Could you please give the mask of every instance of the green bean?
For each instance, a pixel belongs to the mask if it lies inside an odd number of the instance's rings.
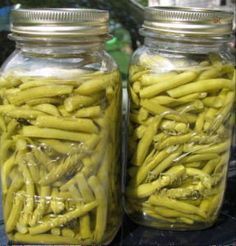
[[[138,145],[136,155],[135,153],[134,158],[133,163],[138,166],[142,164],[147,154],[152,141],[155,134],[158,128],[161,121],[161,117],[157,117],[154,121],[155,122],[151,123],[149,127],[147,128],[146,133],[140,141]]]
[[[12,204],[15,198],[16,196],[17,198],[17,193],[22,187],[24,182],[23,181],[22,174],[21,176],[18,172],[14,179],[14,182],[12,182],[7,192],[7,193],[3,194],[5,195],[4,208],[4,217],[7,222],[7,220],[12,210]]]
[[[56,236],[60,236],[61,234],[61,232],[60,228],[52,228],[51,230],[51,234]]]
[[[0,88],[10,88],[15,87],[21,84],[21,80],[17,78],[12,75],[9,75],[5,77],[1,77],[0,80]]]
[[[54,187],[52,190],[51,197],[51,201],[50,206],[54,214],[59,214],[65,209],[65,205],[63,201],[64,200],[61,196],[57,188]]]
[[[90,157],[86,157],[82,160],[84,167],[82,170],[83,174],[87,177],[94,173],[96,173],[99,165],[104,155],[104,149],[106,145],[106,139],[102,139],[95,149],[94,154]],[[61,191],[63,191],[67,190],[70,186],[75,184],[76,182],[77,184],[77,179],[79,174],[77,174],[73,177],[67,182],[60,187]]]
[[[134,83],[133,84],[133,89],[135,93],[139,93],[140,89],[141,89],[141,86],[140,82],[136,82]]]
[[[16,164],[16,155],[15,153],[9,157],[2,165],[1,172],[2,189],[3,194],[6,194],[7,193],[7,189],[8,185],[7,184],[7,180],[8,176],[12,169]]]
[[[224,104],[224,98],[221,96],[211,96],[213,97],[208,97],[202,100],[202,101],[206,107],[210,107],[219,108],[223,106]]]
[[[48,171],[52,169],[54,166],[54,162],[50,160],[50,158],[42,151],[41,151],[37,148],[33,148],[33,150],[32,151],[34,156],[39,164],[42,164]]]
[[[20,170],[22,173],[24,180],[26,188],[26,192],[25,196],[26,196],[25,204],[21,219],[20,218],[20,223],[24,225],[28,225],[30,220],[30,218],[34,208],[34,202],[35,188],[31,175],[25,162],[26,161],[22,159],[19,163]]]
[[[197,168],[201,168],[203,164],[200,162],[189,162],[191,163],[186,163],[184,164],[186,168],[187,167],[192,167]]]
[[[98,203],[97,201],[93,201],[93,202],[78,206],[72,211],[70,211],[60,216],[50,219],[42,224],[37,225],[33,227],[29,228],[29,232],[31,235],[40,234],[48,231],[52,229],[53,228],[63,225],[86,214],[92,210],[97,207]]]
[[[39,111],[30,109],[13,107],[8,107],[11,105],[4,105],[0,106],[0,114],[1,112],[8,116],[12,118],[17,118],[34,119],[39,116],[42,115],[44,115],[45,114]]]
[[[220,194],[218,194],[214,196],[213,195],[212,199],[210,198],[203,200],[200,206],[201,211],[202,211],[210,218],[211,216],[215,216],[216,214],[216,209],[218,206],[218,210],[217,208],[218,211],[219,207],[220,203],[219,202],[221,198],[220,199]]]
[[[35,124],[36,126],[44,128],[52,128],[64,130],[75,131],[79,131],[89,133],[98,133],[98,129],[96,125],[94,124],[92,120],[88,119],[77,119],[73,120],[60,118],[59,117],[49,116],[39,116],[41,117],[37,117]]]
[[[225,107],[222,108],[217,116],[214,120],[211,125],[210,130],[213,131],[217,130],[224,121],[230,112],[232,110],[234,101],[235,93],[232,91],[227,94],[225,101]]]
[[[58,86],[63,85],[77,86],[80,84],[76,81],[70,80],[59,79],[53,78],[45,78],[39,77],[41,78],[33,78],[32,80],[28,81],[23,81],[25,82],[18,87],[22,90],[24,90],[36,87],[44,86],[55,85],[53,86],[60,85]]]
[[[111,170],[111,164],[113,160],[114,162],[112,154],[113,150],[111,145],[109,144],[107,147],[107,148],[106,152],[102,161],[102,165],[100,167],[98,171],[97,176],[99,180],[103,185],[104,188],[106,192],[108,192],[109,182],[109,177]]]
[[[207,152],[208,153],[216,153],[218,154],[223,152],[229,149],[231,144],[231,140],[229,139],[225,141],[225,142],[209,146],[208,144],[207,148],[206,150],[206,146],[202,145],[203,146],[199,145],[200,146],[196,145],[195,144],[194,148],[199,149],[194,152],[197,154],[203,154]]]
[[[144,208],[143,211],[144,213],[151,217],[158,219],[159,222],[159,220],[162,221],[167,221],[171,223],[175,223],[177,222],[175,218],[166,218],[162,216],[156,211],[150,210],[152,209]]]
[[[4,143],[1,143],[0,150],[0,163],[4,163],[8,157],[10,148],[11,148],[14,142],[11,140],[8,140],[4,141]]]
[[[95,79],[89,80],[82,84],[81,84],[77,90],[77,94],[78,93],[82,95],[91,95],[95,93],[100,92],[107,88],[108,85],[111,84],[111,76],[104,76],[100,78],[99,77]]]
[[[175,110],[181,113],[194,112],[198,112],[203,110],[204,109],[204,105],[200,100],[196,100],[190,103],[186,104],[185,104],[181,106],[175,108]]]
[[[0,128],[2,132],[4,132],[8,129],[6,129],[6,125],[4,120],[2,116],[0,116]]]
[[[156,212],[162,216],[165,217],[169,218],[173,218],[173,217],[177,219],[180,218],[186,218],[194,221],[203,222],[204,220],[203,218],[197,215],[189,214],[177,211],[177,210],[170,209],[162,207],[155,207],[155,212]]]
[[[54,98],[47,97],[49,98],[41,98],[29,100],[25,103],[27,103],[27,105],[33,106],[43,104],[49,104],[56,105],[61,104],[62,101],[61,98],[53,97]]]
[[[94,196],[86,180],[84,175],[82,174],[84,173],[78,173],[77,178],[77,184],[79,188],[80,192],[81,193],[83,198],[85,202],[90,202],[94,200]]]
[[[80,172],[77,176],[77,184],[81,194],[84,202],[90,202],[94,200],[94,196],[83,174],[81,173]],[[85,239],[87,238],[91,238],[91,236],[90,219],[89,215],[85,215],[80,218],[80,230],[81,238]]]
[[[153,174],[151,175],[157,176],[167,169],[168,168],[173,164],[173,162],[177,161],[180,156],[181,152],[182,152],[181,148],[179,149],[178,149],[172,153],[166,158],[162,161],[153,169],[151,173]]]
[[[48,195],[49,197],[50,193],[50,187],[48,186],[42,186],[40,190],[40,196],[39,201],[37,207],[34,211],[30,222],[28,223],[32,226],[35,226],[39,221],[44,214],[46,209],[46,200]]]
[[[194,82],[184,85],[178,87],[167,91],[167,94],[172,97],[177,98],[190,94],[190,93],[205,92],[213,91],[221,89],[226,88],[233,90],[234,88],[234,84],[232,80],[224,79],[211,79],[207,80],[202,80]]]
[[[62,144],[62,142],[58,140],[44,139],[39,139],[39,140],[43,145],[50,146],[50,148],[54,149],[57,152],[62,154],[66,154],[76,151],[76,149],[74,145],[74,144],[67,142],[63,142]]]
[[[184,73],[173,76],[168,80],[167,80],[163,83],[157,83],[151,86],[145,88],[140,91],[140,97],[143,98],[149,98],[157,95],[164,91],[169,90],[176,87],[183,85],[192,81],[197,77],[197,74],[194,72],[184,72]]]
[[[6,232],[8,233],[14,230],[16,226],[18,220],[19,220],[24,203],[24,201],[22,193],[18,192],[20,193],[16,193],[15,198],[13,204],[12,210],[7,220],[6,225]]]
[[[92,176],[88,179],[88,183],[90,187],[93,191],[95,196],[98,203],[98,206],[96,210],[96,220],[94,232],[94,237],[95,241],[99,243],[102,239],[106,229],[107,219],[107,208],[108,206],[106,192],[105,194],[104,189],[100,183],[100,182],[96,176]]]
[[[127,189],[127,195],[133,197],[144,198],[149,196],[154,193],[154,192],[159,190],[166,186],[170,185],[185,173],[185,168],[182,166],[176,166],[171,168],[159,178],[156,180],[150,183],[142,184],[140,186],[133,188],[135,187],[131,187]]]
[[[85,153],[79,153],[68,157],[64,160],[58,165],[53,168],[47,175],[40,179],[39,183],[42,185],[48,185],[53,183],[59,180],[64,176],[69,174],[75,170],[78,169],[81,164],[80,160],[85,156]]]
[[[205,118],[205,112],[201,112],[203,113],[200,113],[197,119],[195,124],[195,128],[196,132],[201,133],[203,129]]]
[[[189,141],[190,141],[191,137],[192,137],[192,133],[188,133],[188,134],[177,136],[172,136],[166,139],[161,143],[160,142],[159,149],[163,149],[168,147],[172,145],[176,145],[183,144]]]
[[[62,236],[60,236],[49,234],[43,234],[35,235],[25,234],[15,233],[13,239],[14,237],[14,241],[19,242],[34,244],[35,242],[39,242],[43,244],[71,244],[76,245],[78,244],[78,240],[74,238]]]
[[[169,108],[162,106],[156,103],[150,102],[150,101],[146,99],[141,101],[141,105],[152,114],[156,115],[160,115],[165,118],[167,119],[176,121],[181,122],[185,122],[189,121],[190,122],[194,122],[196,121],[196,117],[194,115],[186,113],[182,114]]]
[[[214,171],[214,174],[220,171],[223,171],[221,170],[226,164],[227,163],[228,163],[230,157],[230,153],[229,152],[225,152],[227,153],[222,154],[220,160],[217,164]]]
[[[212,185],[211,178],[209,175],[202,170],[196,169],[197,168],[192,168],[188,167],[190,168],[186,168],[186,174],[189,176],[198,178],[198,177],[202,180],[202,184],[207,188],[210,189]]]
[[[49,104],[41,104],[34,107],[34,108],[45,113],[50,114],[48,115],[60,116],[60,114],[57,108],[58,107],[53,106],[55,105]]]
[[[74,231],[68,228],[63,228],[62,231],[62,236],[66,237],[71,238],[75,237],[75,235]]]
[[[131,98],[133,103],[137,106],[139,106],[139,98],[137,94],[135,93],[131,87],[129,87],[129,94]]]
[[[39,171],[38,166],[35,160],[34,161],[34,157],[32,153],[27,153],[25,156],[25,160],[33,181],[35,182],[33,183],[37,183],[39,180]]]
[[[84,107],[90,106],[96,102],[103,97],[101,97],[101,94],[100,94],[96,94],[90,97],[90,96],[75,95],[67,98],[66,98],[64,102],[65,110],[69,112],[71,112],[79,108]]]
[[[174,76],[179,75],[175,72],[172,72],[160,74],[145,74],[146,73],[148,72],[146,70],[143,76],[141,78],[141,82],[143,86],[147,86],[162,82],[164,83],[169,80],[171,80]],[[133,81],[137,80],[136,79],[135,75],[134,77],[133,75]]]
[[[143,77],[143,74],[144,76],[147,72],[147,70],[143,70],[145,71],[138,71],[138,72],[131,75],[130,73],[131,77],[130,75],[130,79],[131,83],[133,81],[135,81]]]
[[[185,157],[183,160],[184,163],[192,162],[201,161],[205,161],[217,158],[219,157],[218,154],[214,153],[206,153],[202,154],[198,154]]]
[[[188,198],[192,199],[196,199],[202,196],[203,195],[203,191],[207,188],[201,183],[203,182],[199,182],[195,185],[190,185],[186,187],[182,188],[183,187],[176,188],[172,188],[165,191],[164,189],[160,194],[169,198],[176,199],[188,199]]]
[[[220,160],[220,158],[216,158],[218,159],[213,159],[208,161],[206,165],[203,167],[202,171],[203,171],[208,174],[211,175],[209,174],[213,174],[212,173],[218,164]]]
[[[73,132],[61,130],[48,128],[41,128],[33,126],[24,126],[22,130],[22,135],[28,137],[38,138],[55,139],[69,140],[69,141],[88,142],[89,137],[94,139],[97,138],[97,135],[93,134],[89,134]]]
[[[150,100],[151,102],[155,102],[155,101],[161,105],[166,105],[177,106],[182,104],[191,102],[197,99],[201,99],[205,97],[206,97],[207,94],[205,93],[193,93],[195,94],[186,95],[188,96],[181,97],[177,99],[167,96],[158,96],[151,99]]]
[[[214,67],[210,69],[204,71],[199,75],[198,80],[203,80],[217,78],[219,77],[221,73],[222,67]]]
[[[53,97],[68,94],[69,94],[72,92],[73,88],[72,86],[56,85],[57,86],[50,85],[46,85],[48,86],[41,86],[33,88],[28,89],[20,92],[16,94],[9,95],[8,98],[11,104],[18,105],[20,105],[25,102],[29,100],[40,98],[51,97]]]
[[[144,125],[140,125],[140,126],[136,128],[134,134],[135,138],[141,139],[144,135],[147,129]]]
[[[76,117],[85,118],[95,118],[101,116],[102,112],[101,108],[99,107],[101,106],[90,106],[92,107],[83,108],[78,110],[75,114]]]
[[[207,218],[207,216],[205,212],[201,210],[197,207],[190,204],[184,203],[186,202],[179,201],[165,197],[157,195],[153,195],[149,198],[148,202],[153,205],[155,206],[159,206],[171,209],[174,208],[178,211],[183,213],[197,215],[205,219]]]

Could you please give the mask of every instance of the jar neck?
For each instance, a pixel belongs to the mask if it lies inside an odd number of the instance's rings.
[[[9,38],[16,42],[16,48],[22,52],[34,55],[41,56],[48,56],[71,57],[76,56],[82,54],[90,53],[94,51],[100,51],[104,50],[105,42],[109,37],[108,35],[102,36],[86,37],[64,38],[47,38],[49,37],[41,38],[33,37],[31,38],[21,37],[13,35],[9,35]]]
[[[150,48],[155,49],[176,53],[203,54],[211,52],[219,52],[219,51],[225,43],[228,43],[226,41],[218,40],[212,41],[210,42],[203,39],[196,41],[189,38],[187,40],[186,38],[182,39],[179,37],[175,39],[173,38],[163,37],[159,36],[161,37],[145,37],[144,41],[144,45]]]

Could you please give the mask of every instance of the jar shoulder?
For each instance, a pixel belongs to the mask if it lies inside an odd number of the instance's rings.
[[[19,71],[24,73],[25,75],[46,76],[51,76],[58,75],[58,72],[64,72],[71,76],[73,72],[83,71],[87,71],[110,72],[118,69],[117,65],[113,59],[106,51],[102,50],[90,52],[86,52],[79,54],[71,56],[72,55],[57,55],[53,56],[52,54],[48,55],[37,55],[33,54],[25,53],[20,50],[15,50],[3,64],[1,70],[2,74],[11,72],[15,72]]]
[[[208,51],[207,49],[203,52],[192,52],[188,49],[184,50],[180,50],[176,45],[176,49],[164,49],[157,46],[149,46],[143,45],[136,50],[133,55],[131,61],[131,66],[137,66],[143,69],[149,69],[153,72],[160,73],[175,70],[195,69],[197,67],[201,66],[202,63],[205,64],[209,63],[210,65],[212,59],[216,59],[220,61],[220,63],[225,64],[235,65],[235,56],[227,47],[223,47],[219,49],[214,52]]]

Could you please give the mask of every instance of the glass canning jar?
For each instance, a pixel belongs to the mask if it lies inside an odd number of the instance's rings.
[[[50,244],[63,244],[96,245],[110,242],[118,231],[121,221],[120,190],[120,150],[121,84],[117,66],[113,60],[104,50],[105,39],[109,38],[108,31],[108,21],[109,17],[107,11],[88,9],[20,9],[12,11],[11,38],[16,41],[16,50],[3,65],[0,76],[0,95],[1,177],[3,198],[5,229],[9,239],[15,242],[35,244],[41,243]]]
[[[215,222],[223,201],[230,150],[232,129],[232,110],[235,94],[235,75],[233,58],[227,50],[227,43],[231,37],[233,13],[212,10],[169,7],[145,8],[145,20],[141,33],[145,38],[144,45],[137,50],[133,55],[129,71],[129,86],[130,108],[129,112],[128,161],[126,187],[126,211],[131,218],[138,223],[163,229],[184,230],[195,230],[209,227]]]

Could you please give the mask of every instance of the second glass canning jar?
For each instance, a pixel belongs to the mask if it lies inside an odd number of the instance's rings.
[[[42,243],[49,244],[63,244],[90,245],[108,243],[112,240],[119,228],[121,221],[120,190],[119,176],[120,162],[120,132],[121,100],[121,85],[118,69],[112,58],[104,50],[104,43],[108,37],[108,11],[85,9],[19,9],[12,12],[11,38],[16,41],[16,50],[2,66],[0,81],[0,128],[1,144],[0,148],[1,174],[5,227],[9,239],[15,242],[34,244]]]
[[[129,94],[130,98],[128,162],[126,193],[126,211],[131,218],[138,223],[163,229],[185,230],[202,229],[210,226],[215,222],[223,201],[230,151],[232,128],[232,110],[235,94],[235,74],[233,62],[233,58],[227,50],[227,43],[231,37],[233,13],[211,10],[201,9],[162,7],[146,8],[144,25],[140,32],[145,38],[145,44],[134,53],[129,70]]]

